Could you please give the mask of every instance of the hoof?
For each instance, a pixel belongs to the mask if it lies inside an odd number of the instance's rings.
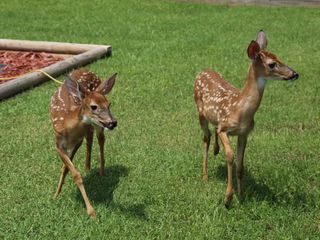
[[[226,209],[230,209],[231,204],[231,200],[226,199],[224,200],[224,204],[226,208]]]
[[[53,199],[55,199],[59,196],[60,192],[57,191],[53,196]]]
[[[207,175],[203,175],[202,180],[206,182],[208,182],[208,176]]]
[[[233,197],[232,193],[230,194],[225,196],[224,203],[225,207],[228,209],[229,209],[231,204],[232,198]]]
[[[220,151],[219,147],[215,148],[214,149],[214,156],[218,155],[219,153],[219,149]]]
[[[93,209],[87,212],[87,213],[91,219],[96,220],[96,214],[94,210]]]
[[[229,210],[230,208],[230,204],[231,206],[230,202],[228,203],[225,202],[224,204],[226,209]]]

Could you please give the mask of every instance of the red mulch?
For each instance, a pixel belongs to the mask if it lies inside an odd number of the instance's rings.
[[[59,56],[54,56],[56,55],[40,52],[27,52],[5,51],[0,51],[0,84],[7,81],[11,80],[27,73],[31,71],[40,69],[46,67],[59,61],[63,60],[63,58]],[[5,80],[1,78],[11,78]],[[6,65],[2,68],[1,65]]]

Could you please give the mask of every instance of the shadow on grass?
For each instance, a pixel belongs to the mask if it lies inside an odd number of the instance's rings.
[[[128,174],[128,168],[122,165],[114,165],[106,168],[106,176],[100,177],[98,169],[92,169],[87,175],[83,176],[84,185],[86,190],[87,195],[92,202],[97,203],[103,204],[107,207],[115,210],[119,210],[123,214],[141,219],[147,219],[145,212],[146,204],[135,204],[127,206],[123,206],[114,202],[113,199],[113,194],[118,185],[120,181],[121,177],[126,177]],[[83,199],[81,194],[79,190],[77,190],[77,200],[83,203]]]
[[[146,204],[134,204],[130,206],[123,206],[118,204],[114,206],[121,211],[121,213],[127,216],[132,217],[139,218],[137,219],[144,220],[148,220],[148,218],[145,212]]]
[[[258,183],[249,172],[244,169],[243,184],[244,189],[243,190],[243,195],[241,200],[240,198],[241,203],[257,201],[266,201],[274,205],[290,205],[294,207],[301,208],[306,208],[306,206],[314,205],[314,203],[308,201],[307,197],[305,192],[300,190],[287,192],[284,189],[282,192],[278,193],[273,192],[267,185],[262,183]],[[226,164],[217,166],[215,175],[219,179],[225,181],[227,180],[227,168]],[[235,170],[236,168],[235,163],[233,166],[233,182],[235,197],[237,191],[236,186],[237,186]]]

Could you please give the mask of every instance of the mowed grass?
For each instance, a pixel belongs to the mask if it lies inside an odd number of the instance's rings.
[[[148,0],[130,1],[93,0],[89,1],[31,1],[5,0],[0,2],[0,26],[2,38],[105,44],[112,44],[114,56],[87,66],[105,79],[114,72],[120,73],[115,86],[108,99],[112,102],[112,111],[119,121],[117,129],[107,134],[106,154],[107,176],[102,179],[98,174],[98,147],[94,142],[93,166],[91,172],[84,172],[84,145],[74,159],[75,166],[81,171],[89,197],[98,215],[97,221],[93,221],[87,217],[82,197],[69,174],[59,199],[52,199],[60,173],[61,161],[54,150],[53,133],[48,114],[49,100],[59,85],[51,81],[0,103],[0,239],[318,239],[320,232],[320,165],[319,161],[320,97],[319,40],[320,8],[235,7],[219,6],[197,3],[177,3],[173,1],[152,1]],[[290,85],[284,82],[269,82],[260,108],[256,115],[255,131],[250,135],[245,159],[245,193],[243,203],[235,197],[229,211],[223,205],[227,172],[223,152],[214,158],[211,146],[208,169],[209,183],[202,182],[202,135],[193,98],[193,82],[197,73],[208,66],[218,71],[230,82],[239,88],[243,85],[249,63],[246,53],[247,46],[261,28],[266,30],[269,41],[268,49],[282,58],[287,64],[300,73],[300,80]]]

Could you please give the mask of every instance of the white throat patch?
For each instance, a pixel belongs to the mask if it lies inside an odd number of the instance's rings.
[[[86,116],[82,116],[84,117],[82,118],[84,123],[88,124],[92,124],[93,123],[91,119]]]
[[[259,90],[261,90],[265,88],[266,83],[266,79],[262,77],[259,77],[257,81],[258,86]]]
[[[104,128],[103,125],[96,121],[86,116],[83,116],[82,121],[83,119],[83,122],[89,125],[96,126]]]

